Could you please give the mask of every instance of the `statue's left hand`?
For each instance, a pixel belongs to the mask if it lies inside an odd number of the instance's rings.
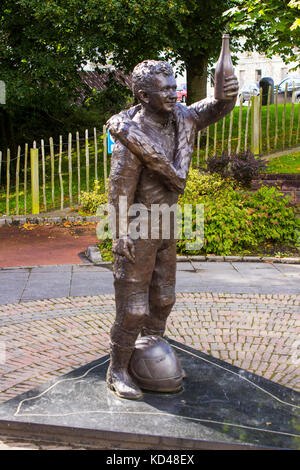
[[[124,257],[128,259],[131,263],[135,263],[135,249],[134,244],[132,240],[129,236],[125,236],[114,240],[112,247],[112,252]]]
[[[239,89],[239,86],[237,78],[235,75],[231,75],[231,76],[225,78],[224,90],[224,94],[229,98],[231,98],[233,99],[237,97]]]

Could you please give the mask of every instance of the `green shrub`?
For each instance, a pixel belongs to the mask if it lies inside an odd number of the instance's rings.
[[[107,239],[105,240],[101,240],[97,245],[101,254],[102,260],[105,261],[111,261],[113,260],[112,247],[112,241],[111,239]]]
[[[237,184],[232,178],[223,178],[217,173],[212,174],[206,173],[201,173],[199,170],[191,168],[189,173],[185,190],[184,194],[179,197],[179,203],[191,203],[189,204],[195,203],[195,199],[201,196],[211,196],[215,197],[227,191],[234,191],[235,188],[239,186]]]
[[[91,215],[95,215],[99,206],[99,205],[106,204],[108,200],[108,196],[107,193],[100,192],[101,188],[97,180],[96,179],[94,183],[94,187],[93,191],[88,192],[86,191],[82,191],[80,196],[81,206],[81,212],[86,213]]]
[[[83,191],[81,194],[81,212],[86,213],[90,215],[97,215],[98,207],[108,203],[108,194],[100,191],[102,188],[97,180],[95,180],[94,185],[94,190],[89,192]],[[103,261],[112,261],[113,257],[111,249],[112,249],[112,239],[106,239],[104,240],[100,240],[97,245],[100,251]],[[108,214],[105,212],[104,216]]]
[[[204,205],[204,242],[202,250],[197,252],[188,252],[186,246],[187,240],[178,240],[178,253],[183,254],[194,254],[203,253],[221,255],[227,255],[240,252],[246,249],[252,249],[266,242],[297,243],[297,227],[300,227],[299,221],[296,216],[296,209],[290,205],[291,199],[272,187],[265,186],[254,192],[244,190],[233,181],[228,178],[224,180],[219,174],[202,174],[197,170],[191,170],[188,181],[185,194],[179,198],[179,202],[182,206],[186,203]],[[196,231],[196,221],[193,219],[193,230]]]
[[[254,177],[258,175],[263,170],[266,168],[266,163],[262,159],[256,158],[252,152],[249,150],[228,155],[227,152],[223,152],[220,156],[216,155],[208,159],[207,164],[207,168],[210,173],[217,173],[224,177],[231,176],[240,184],[249,188]]]
[[[253,233],[259,242],[263,242],[265,239],[273,241],[286,242],[296,242],[297,238],[297,227],[300,227],[299,220],[296,213],[296,208],[290,204],[292,198],[284,195],[274,187],[262,186],[259,190],[252,193],[245,193],[245,202],[251,221],[253,228]]]
[[[194,208],[192,214],[192,230],[196,232],[196,221],[195,212],[196,204],[204,204],[204,241],[202,249],[191,251],[187,250],[187,244],[192,240],[179,239],[177,243],[177,254],[198,254],[202,253],[220,255],[226,255],[238,253],[248,250],[252,250],[266,243],[285,243],[297,246],[300,227],[300,222],[297,218],[296,209],[291,203],[291,198],[283,195],[276,188],[263,186],[257,191],[244,190],[233,178],[223,178],[217,174],[202,173],[195,169],[191,169],[188,178],[185,193],[179,197],[179,203],[183,209],[183,204],[192,204]],[[83,201],[85,209],[95,213],[98,206],[107,202],[107,194],[99,194],[99,188],[96,182],[94,191],[90,193],[83,193]],[[112,241],[108,239],[99,242],[99,248],[105,261],[112,260],[111,247]]]

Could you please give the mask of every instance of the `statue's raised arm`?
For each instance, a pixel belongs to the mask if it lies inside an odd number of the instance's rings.
[[[222,48],[215,72],[215,76],[214,99],[207,98],[191,105],[190,108],[196,112],[197,129],[200,130],[218,121],[231,112],[235,105],[239,88],[237,79],[234,74],[234,70],[231,59],[229,45],[229,34],[224,34],[222,38]]]
[[[152,90],[153,84],[149,87],[148,78],[145,79],[145,71],[151,61],[145,61],[136,67],[133,74],[133,90],[135,95],[139,100],[141,104],[113,116],[108,120],[107,125],[112,135],[135,154],[144,165],[161,179],[169,190],[178,193],[183,193],[193,151],[196,132],[218,121],[231,112],[235,105],[238,92],[238,82],[235,76],[230,56],[228,35],[223,35],[223,43],[219,61],[216,68],[215,93],[215,98],[207,98],[186,107],[176,102],[176,84],[171,67],[167,64],[162,62],[160,75],[165,77],[165,83],[160,83],[160,88]],[[173,160],[167,157],[164,149],[147,126],[147,115],[166,124],[173,117],[177,130],[177,146]],[[146,114],[145,119],[136,119],[142,113]],[[159,111],[153,110],[153,106],[160,106]],[[161,103],[154,103],[160,99]]]

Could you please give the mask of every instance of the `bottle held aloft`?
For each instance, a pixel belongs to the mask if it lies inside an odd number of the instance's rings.
[[[230,38],[229,34],[223,34],[222,39],[222,47],[219,59],[216,66],[215,75],[215,99],[222,100],[232,100],[232,97],[226,95],[224,91],[224,86],[226,83],[226,78],[234,75],[234,70],[231,58],[230,50],[229,45],[229,38]]]

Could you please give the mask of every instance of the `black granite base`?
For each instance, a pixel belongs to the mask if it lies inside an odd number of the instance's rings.
[[[109,359],[108,356],[78,369],[56,380],[6,402],[0,405],[0,436],[85,445],[96,448],[151,449],[242,449],[257,448],[300,449],[300,394],[290,389],[206,355],[186,346],[170,341],[176,351],[187,374],[182,391],[176,394],[163,394],[145,393],[142,401],[131,401],[117,398],[106,386],[105,377]]]

